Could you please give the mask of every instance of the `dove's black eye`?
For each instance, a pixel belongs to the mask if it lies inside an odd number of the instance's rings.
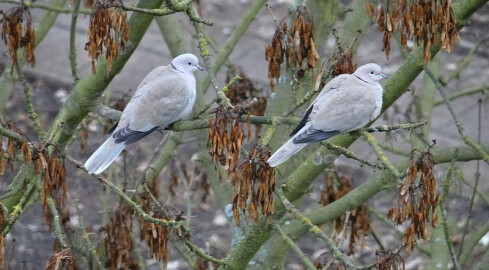
[[[374,74],[373,70],[372,72],[371,70],[370,74]]]
[[[191,65],[190,61],[189,63],[188,61],[188,65]]]

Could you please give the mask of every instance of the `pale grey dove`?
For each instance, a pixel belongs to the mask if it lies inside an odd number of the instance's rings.
[[[196,82],[193,73],[197,69],[202,70],[198,62],[198,58],[192,54],[182,54],[173,59],[170,65],[158,67],[152,70],[142,81],[131,99],[122,113],[120,120],[109,132],[110,136],[91,156],[84,165],[90,174],[98,174],[104,171],[114,160],[126,146],[143,138],[160,127],[165,127],[172,123],[189,116],[192,111],[196,97]]]
[[[387,78],[381,71],[381,67],[376,64],[370,63],[360,67],[352,74],[343,74],[333,79],[323,88],[321,92],[307,109],[304,116],[298,125],[291,133],[291,138],[266,161],[273,167],[277,166],[285,161],[304,147],[309,143],[326,140],[338,134],[353,131],[363,127],[379,115],[382,107],[382,99],[383,91],[382,86],[377,82],[383,78]]]

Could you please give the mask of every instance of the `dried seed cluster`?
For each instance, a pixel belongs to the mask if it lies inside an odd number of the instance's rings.
[[[429,62],[431,58],[431,54],[430,50],[431,46],[440,44],[441,50],[451,53],[453,52],[453,43],[460,41],[456,27],[456,22],[451,5],[450,0],[417,0],[413,1],[401,0],[394,1],[388,1],[385,7],[380,7],[380,10],[376,10],[373,4],[367,4],[367,13],[377,20],[380,32],[384,32],[383,43],[383,51],[385,51],[387,58],[389,58],[390,46],[390,40],[393,32],[400,28],[401,32],[401,44],[406,50],[408,38],[413,38],[419,47],[423,42],[423,58],[425,62]],[[389,2],[393,3],[389,7]]]
[[[225,166],[228,178],[232,174],[236,173],[239,162],[239,156],[244,136],[244,128],[238,119],[241,114],[243,114],[239,105],[232,108],[220,104],[217,108],[213,109],[209,113],[215,115],[209,118],[209,125],[210,125],[207,143],[208,149],[214,163],[217,167],[217,162],[224,166]],[[222,177],[219,172],[219,178],[222,182]]]
[[[65,205],[67,197],[66,173],[64,161],[58,157],[59,153],[57,149],[52,149],[52,153],[49,153],[48,146],[43,140],[34,145],[29,144],[25,141],[21,143],[16,142],[12,138],[8,138],[7,143],[7,159],[5,159],[1,139],[0,142],[0,175],[3,175],[7,165],[13,172],[13,166],[12,161],[16,155],[22,154],[25,165],[34,164],[34,173],[43,177],[43,186],[41,192],[41,201],[43,205],[43,216],[45,221],[51,228],[53,217],[48,205],[47,200],[50,196],[54,201],[57,209],[61,211],[60,218],[62,225],[69,221],[70,214],[68,209]],[[6,126],[7,129],[12,130],[20,134],[25,134],[13,123],[8,123]]]
[[[34,45],[35,39],[35,33],[32,27],[32,18],[28,7],[22,4],[9,10],[3,14],[2,30],[1,37],[2,39],[8,47],[11,56],[12,72],[14,66],[17,62],[17,50],[20,48],[25,48],[25,53],[26,61],[33,67],[35,64]]]
[[[298,75],[304,75],[304,69],[312,69],[316,67],[319,58],[314,39],[313,28],[312,21],[309,16],[305,6],[298,6],[293,15],[292,26],[289,28],[286,22],[286,16],[282,19],[275,32],[270,43],[266,45],[265,59],[269,61],[268,72],[268,77],[270,81],[271,90],[274,91],[275,82],[280,76],[280,66],[285,60],[287,71],[293,64],[298,70]],[[303,67],[303,61],[307,58],[306,67]]]
[[[332,72],[331,73],[333,77],[343,74],[352,74],[357,68],[358,64],[356,60],[357,59],[353,59],[353,54],[352,45],[358,40],[358,36],[353,40],[351,45],[345,50],[341,44],[339,40],[338,32],[335,30],[333,30],[333,34],[337,45],[337,50],[335,51],[331,60],[332,60],[334,64],[332,68]]]
[[[104,247],[106,259],[105,262],[105,268],[113,270],[118,269],[132,269],[136,270],[139,269],[138,261],[133,252],[132,227],[133,229],[132,216],[131,211],[129,207],[126,203],[122,203],[118,209],[111,214],[109,222],[99,230],[106,233],[102,237],[102,242]]]
[[[35,169],[36,174],[42,174],[44,179],[43,183],[43,187],[41,191],[41,201],[43,204],[44,221],[51,227],[52,226],[53,218],[52,214],[48,207],[47,198],[51,197],[55,202],[56,207],[60,212],[61,225],[69,221],[70,214],[67,206],[65,208],[66,200],[67,186],[65,181],[66,177],[66,173],[64,160],[59,160],[57,150],[54,150],[52,157],[46,149],[45,149],[34,155]]]
[[[158,225],[144,221],[141,217],[137,217],[140,225],[140,239],[146,241],[153,258],[164,263],[165,269],[169,259],[168,254],[168,241],[170,234],[172,231],[171,229],[161,225]],[[169,206],[161,206],[156,203],[152,203],[150,193],[142,194],[141,201],[143,210],[151,215],[152,217],[169,221],[180,221],[185,219],[182,216],[183,212]],[[180,236],[184,236],[183,232],[179,231],[176,233]]]
[[[429,224],[435,227],[437,222],[438,216],[436,209],[439,202],[439,194],[435,194],[436,188],[436,184],[433,172],[434,163],[432,155],[429,153],[422,153],[418,156],[413,156],[410,162],[407,176],[404,182],[399,188],[396,200],[396,204],[388,212],[388,218],[393,219],[398,225],[410,220],[411,223],[404,233],[404,240],[408,252],[412,250],[416,243],[416,239],[428,240],[430,233]]]
[[[354,254],[355,246],[361,242],[362,248],[365,246],[365,237],[371,230],[370,222],[367,210],[365,206],[361,206],[351,211],[348,220],[346,215],[341,216],[333,221],[332,225],[335,229],[337,236],[344,230],[345,226],[349,231],[349,255]],[[348,178],[343,176],[339,177],[333,172],[327,172],[325,180],[325,188],[321,195],[321,203],[323,206],[332,203],[345,195],[354,188],[352,181]],[[348,236],[346,233],[344,237]]]
[[[88,52],[89,59],[92,67],[92,73],[96,73],[95,65],[95,61],[100,55],[104,53],[104,46],[108,70],[110,71],[113,60],[117,58],[119,53],[119,48],[124,50],[126,44],[129,39],[129,26],[126,22],[127,14],[123,7],[121,0],[97,0],[93,8],[93,12],[90,18],[90,23],[88,31],[88,35],[89,41],[86,43],[85,48]]]
[[[75,254],[69,249],[64,249],[54,254],[46,264],[46,270],[76,270],[81,269],[77,266],[77,262]]]
[[[376,258],[375,269],[380,270],[405,270],[405,262],[401,255],[400,255],[389,250],[380,250],[382,251],[377,250],[376,253]]]
[[[249,103],[250,105],[247,109],[248,113],[252,115],[259,116],[263,116],[266,110],[267,104],[267,98],[263,93],[263,89],[258,89],[254,84],[242,71],[236,68],[232,68],[228,70],[226,81],[227,85],[231,80],[235,74],[239,75],[240,79],[235,82],[236,83],[231,84],[226,92],[226,95],[230,100],[232,104],[238,104],[244,106]],[[261,132],[261,125],[256,125],[255,136],[256,138]],[[248,139],[251,139],[251,129],[248,129]],[[251,100],[256,99],[255,102]]]
[[[244,213],[248,212],[249,217],[248,222],[259,221],[259,206],[261,209],[261,214],[265,217],[271,216],[274,212],[274,203],[273,194],[276,182],[275,177],[275,171],[266,161],[271,155],[269,148],[258,145],[250,150],[248,158],[243,161],[240,166],[238,171],[230,181],[235,188],[235,194],[233,200],[233,213],[236,226],[240,225],[240,210]]]

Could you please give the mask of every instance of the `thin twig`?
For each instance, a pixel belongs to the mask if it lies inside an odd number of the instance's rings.
[[[129,11],[137,12],[149,15],[156,16],[164,16],[173,14],[179,12],[179,11],[174,10],[166,8],[152,9],[139,8],[139,7],[132,6],[126,5],[128,6],[123,6],[123,9]]]
[[[388,125],[384,125],[376,126],[362,129],[360,130],[365,130],[365,131],[370,133],[377,132],[389,132],[401,129],[414,129],[422,126],[427,124],[427,121],[421,121],[423,122],[415,123],[404,123],[390,126]]]
[[[197,39],[198,41],[200,54],[203,59],[204,67],[207,72],[210,81],[215,91],[218,102],[222,101],[228,107],[233,107],[230,101],[226,96],[222,90],[220,90],[216,82],[214,73],[212,72],[211,67],[210,52],[208,47],[208,43],[202,24],[196,20],[193,20],[193,25],[197,34]],[[189,8],[186,12],[191,19],[192,17],[197,18],[197,16],[192,8]]]
[[[287,200],[287,199],[283,194],[281,190],[276,190],[275,193],[282,202],[284,206],[287,210],[289,212],[295,217],[302,223],[309,228],[309,231],[316,236],[324,241],[328,246],[331,250],[335,259],[341,260],[347,266],[351,269],[370,269],[375,265],[358,266],[354,265],[349,258],[342,253],[339,248],[333,240],[323,232],[320,228],[316,226],[306,217],[298,210],[293,206],[291,202]]]
[[[30,1],[24,1],[23,0],[24,5],[30,8],[33,8],[42,9],[58,13],[73,13],[73,9],[71,8],[66,8],[62,7],[54,6],[38,3],[34,3]],[[0,2],[8,3],[12,4],[21,5],[22,1],[8,0],[1,0]],[[77,13],[90,15],[93,11],[90,9],[82,9]]]
[[[446,244],[453,264],[453,268],[456,270],[461,269],[458,262],[456,253],[451,242],[447,224],[446,213],[444,205],[446,198],[448,195],[452,180],[454,164],[457,158],[456,153],[453,158],[451,163],[450,163],[446,178],[443,184],[442,193],[440,197],[439,206],[440,213],[442,218],[442,227]]]
[[[382,149],[380,147],[377,142],[375,138],[372,134],[362,130],[360,132],[361,134],[372,147],[377,156],[380,161],[392,174],[396,179],[400,179],[401,175],[398,171],[383,153]]]
[[[440,78],[439,81],[441,85],[446,86],[451,80],[455,78],[459,78],[461,73],[470,62],[472,59],[472,57],[482,44],[483,44],[484,40],[480,40],[475,46],[471,48],[471,49],[468,53],[460,63],[456,69],[446,77],[444,78]]]
[[[462,172],[459,168],[456,168],[455,171],[456,176],[457,174],[457,179],[470,188],[475,190],[475,191],[480,198],[485,201],[485,202],[489,207],[489,195],[486,194],[477,189],[474,189],[474,186],[465,179],[465,177]]]
[[[472,95],[478,93],[487,94],[487,93],[489,89],[489,84],[483,84],[479,86],[473,87],[467,89],[463,89],[457,92],[451,93],[453,94],[448,95],[448,100],[454,100],[465,96]],[[434,102],[434,106],[436,106],[440,105],[444,103],[444,99],[439,99]]]
[[[368,166],[375,168],[384,169],[384,165],[376,163],[366,160],[360,158],[355,155],[353,151],[349,150],[348,149],[341,146],[332,144],[327,141],[322,141],[321,144],[331,150],[344,155],[344,156],[357,161]]]
[[[461,123],[458,118],[453,109],[446,93],[442,86],[428,67],[424,65],[424,70],[427,75],[431,78],[442,97],[454,121],[457,128],[458,132],[462,138],[465,143],[473,148],[488,165],[489,163],[489,154],[478,144],[473,142],[466,134]]]
[[[464,267],[465,264],[468,260],[475,248],[479,243],[482,238],[489,232],[489,222],[487,222],[481,226],[475,231],[470,239],[467,243],[462,253],[459,257],[458,260],[461,267]]]
[[[70,50],[69,57],[72,74],[74,82],[75,85],[79,80],[77,73],[76,51],[75,41],[76,39],[76,27],[79,9],[81,0],[75,0],[72,16],[71,20],[70,31]]]
[[[198,256],[209,262],[218,263],[216,264],[223,265],[227,265],[227,262],[224,260],[218,259],[209,255],[208,255],[202,250],[198,247],[192,243],[187,239],[184,239],[183,241],[190,250]]]
[[[59,243],[63,249],[66,249],[68,246],[64,238],[61,226],[60,221],[59,215],[52,197],[48,197],[47,199],[47,203],[51,212],[53,216],[54,234],[56,237]]]
[[[146,221],[154,224],[176,229],[181,228],[186,231],[189,231],[182,225],[184,224],[180,221],[167,220],[155,218],[143,211],[141,207],[132,200],[118,187],[113,183],[104,177],[100,175],[94,175],[98,180],[111,189],[122,199],[128,204],[135,213]],[[82,163],[69,155],[65,153],[64,158],[69,161],[73,164],[78,168],[86,172],[87,172]]]
[[[26,80],[22,73],[18,63],[16,63],[15,66],[16,70],[23,86],[24,98],[28,111],[29,117],[35,130],[37,134],[40,138],[44,138],[45,136],[45,132],[42,127],[39,120],[38,115],[34,107],[32,99],[31,88],[29,84]]]
[[[280,236],[294,251],[300,259],[305,265],[307,269],[311,270],[315,270],[317,269],[302,251],[287,235],[280,227],[278,224],[274,224],[274,227],[278,232]]]
[[[465,224],[460,244],[458,253],[459,255],[462,253],[465,237],[468,231],[468,229],[469,223],[472,217],[475,198],[476,192],[477,191],[480,177],[480,160],[477,160],[476,163],[475,182],[473,190],[470,201],[468,215]],[[480,144],[481,140],[482,110],[482,101],[480,98],[478,101],[478,127],[477,144]]]

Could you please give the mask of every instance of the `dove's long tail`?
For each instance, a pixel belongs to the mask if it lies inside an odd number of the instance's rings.
[[[290,139],[273,154],[267,161],[271,167],[275,167],[286,161],[288,159],[293,155],[303,148],[307,145],[307,143],[294,144],[293,140],[294,136]]]
[[[90,174],[99,174],[105,170],[115,159],[122,151],[125,147],[125,142],[116,143],[114,138],[111,135],[90,157],[85,163],[84,165],[87,170]]]

